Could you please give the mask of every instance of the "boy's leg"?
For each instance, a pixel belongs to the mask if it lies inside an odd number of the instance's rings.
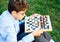
[[[35,38],[36,39],[32,42],[48,42],[48,39],[47,41],[43,35],[40,36]]]
[[[36,39],[32,42],[54,42],[51,37],[47,32],[45,32],[40,36],[35,38]]]
[[[27,35],[25,32],[24,34],[25,24],[25,20],[23,20],[19,22],[20,31],[19,32],[17,35],[17,39],[18,41],[22,39],[24,36],[28,35],[28,32]]]
[[[50,42],[56,42],[52,39],[51,35],[50,35],[46,32],[43,33],[43,34],[46,39]]]
[[[46,31],[45,33],[44,31],[43,35],[49,42],[52,38],[51,35],[49,35]]]
[[[24,27],[25,21],[23,20],[19,22],[20,31],[19,32],[17,35],[17,39],[18,41],[22,39],[23,37],[27,35],[27,34],[24,33],[24,31],[25,25]]]
[[[24,36],[29,35],[25,33],[21,33],[21,34],[17,36],[17,41],[21,40]]]

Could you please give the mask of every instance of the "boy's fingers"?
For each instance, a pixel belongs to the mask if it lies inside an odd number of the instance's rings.
[[[43,33],[43,30],[41,29],[38,31],[41,33]]]
[[[39,31],[41,29],[39,28],[37,29],[35,29]]]

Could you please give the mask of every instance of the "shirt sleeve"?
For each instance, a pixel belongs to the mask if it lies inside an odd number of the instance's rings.
[[[17,41],[17,36],[15,35],[17,35],[15,31],[14,27],[10,26],[7,30],[8,32],[7,39],[6,37],[6,42],[32,42],[34,39],[34,35],[33,37],[32,33],[27,35],[24,37],[19,41]]]
[[[17,42],[17,38],[15,28],[13,26],[9,26],[7,29],[8,34],[6,38],[6,42]]]
[[[32,42],[34,40],[34,36],[31,34],[33,33],[29,34],[28,35],[24,37],[19,41],[17,42]]]

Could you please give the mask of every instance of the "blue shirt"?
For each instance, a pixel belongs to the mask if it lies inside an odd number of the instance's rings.
[[[7,11],[9,10],[7,10],[3,12],[0,17],[0,42],[32,42],[34,39],[34,35],[33,37],[32,33],[27,35],[28,36],[23,37],[20,41],[17,41],[17,34],[19,31],[19,21],[14,19],[12,15]]]

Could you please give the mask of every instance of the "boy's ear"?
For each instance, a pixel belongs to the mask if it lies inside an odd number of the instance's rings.
[[[18,13],[16,11],[12,11],[12,15],[16,15]]]

